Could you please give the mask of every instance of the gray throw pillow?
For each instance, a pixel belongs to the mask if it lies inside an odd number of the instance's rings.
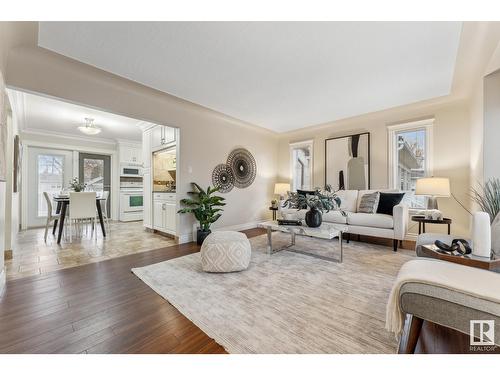
[[[375,193],[364,194],[361,198],[361,199],[358,212],[363,213],[368,213],[372,214],[376,212],[377,212],[378,205],[380,196],[380,192],[373,192]]]

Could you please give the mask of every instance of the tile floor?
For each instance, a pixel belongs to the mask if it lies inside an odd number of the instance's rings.
[[[90,237],[90,229],[88,236],[83,233],[82,237],[73,238],[73,242],[69,244],[69,238],[63,238],[59,246],[56,242],[56,237],[49,232],[46,244],[44,240],[44,228],[31,229],[20,232],[16,239],[16,245],[12,259],[5,261],[8,280],[42,274],[57,270],[105,260],[122,256],[174,245],[176,243],[174,239],[157,234],[145,231],[142,222],[110,222],[107,238],[103,238],[99,227],[97,239]]]

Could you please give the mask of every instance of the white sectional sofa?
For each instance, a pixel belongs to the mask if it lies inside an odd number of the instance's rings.
[[[389,193],[393,193],[398,192],[395,190],[343,190],[336,192],[341,200],[341,208],[348,216],[343,216],[340,211],[323,212],[323,222],[346,224],[348,227],[348,234],[354,234],[393,239],[393,250],[397,252],[398,242],[404,239],[407,231],[409,217],[408,212],[408,206],[402,202],[394,207],[392,216],[390,215],[376,213],[372,214],[358,212],[362,195],[377,191]],[[307,210],[303,209],[299,210],[282,207],[284,201],[281,201],[279,207],[279,216],[290,219],[304,219]]]

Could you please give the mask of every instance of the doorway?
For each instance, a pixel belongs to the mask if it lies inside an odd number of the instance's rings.
[[[111,199],[111,159],[109,155],[105,155],[85,153],[79,153],[79,180],[87,185],[87,189],[92,191],[101,192],[106,191],[110,194],[107,201],[106,211],[108,214],[112,211],[110,209]]]
[[[39,227],[45,225],[47,214],[47,205],[42,192],[48,192],[50,196],[60,193],[73,176],[73,153],[70,151],[29,147],[28,156],[28,170],[35,173],[28,173],[28,212],[27,223],[29,227]]]

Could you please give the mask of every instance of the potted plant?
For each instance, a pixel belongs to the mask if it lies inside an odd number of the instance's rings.
[[[84,183],[78,181],[80,180],[76,177],[74,177],[69,183],[70,188],[73,189],[74,192],[79,192],[84,191],[87,185]]]
[[[332,189],[330,185],[327,185],[324,191],[316,187],[314,194],[306,195],[295,193],[290,193],[288,199],[283,203],[283,207],[294,208],[298,210],[305,208],[310,208],[306,213],[305,218],[306,224],[310,227],[319,227],[322,222],[322,214],[326,209],[326,212],[340,208],[341,201],[337,194]],[[343,216],[346,215],[344,211],[340,210]]]
[[[472,199],[480,206],[481,210],[489,214],[491,227],[491,246],[494,253],[500,256],[500,179],[494,178],[489,180],[483,185],[479,185],[479,189],[471,188],[472,195]]]
[[[213,194],[219,190],[218,186],[213,188],[209,186],[206,190],[202,189],[198,184],[192,182],[193,190],[189,193],[193,198],[186,198],[181,200],[180,203],[186,207],[179,210],[178,213],[192,213],[199,222],[200,226],[197,231],[197,244],[201,245],[206,237],[211,233],[210,225],[219,219],[223,210],[220,207],[225,205],[223,197],[214,195]]]

